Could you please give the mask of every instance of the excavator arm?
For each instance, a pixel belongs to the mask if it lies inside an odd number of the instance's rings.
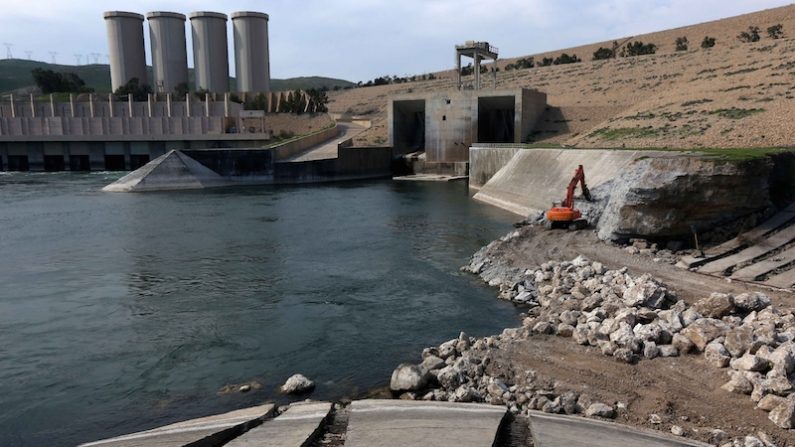
[[[592,199],[590,192],[586,184],[585,179],[584,169],[582,165],[579,165],[567,188],[567,194],[562,204],[562,207],[567,208],[573,208],[574,202],[574,195],[577,185],[581,183],[582,194],[586,200],[591,201]]]

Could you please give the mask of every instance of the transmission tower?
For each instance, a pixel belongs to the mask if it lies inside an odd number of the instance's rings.
[[[52,60],[52,64],[56,64],[56,57],[58,53],[59,52],[53,51],[49,51],[49,53],[51,56]]]
[[[82,55],[80,54],[74,54],[74,56],[76,60],[76,65],[81,65]]]
[[[99,57],[102,55],[99,53],[91,53],[91,56],[92,54],[94,60],[94,64],[98,64],[99,60]]]
[[[9,43],[4,43],[2,44],[7,48],[6,59],[11,59],[13,58],[12,51],[13,44]]]
[[[25,53],[28,60],[32,60],[32,56],[33,52],[30,50],[26,50]]]

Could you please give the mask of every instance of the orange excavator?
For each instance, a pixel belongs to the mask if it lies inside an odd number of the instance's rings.
[[[592,198],[585,181],[584,167],[579,165],[567,188],[566,197],[562,203],[554,203],[551,209],[546,212],[546,226],[549,228],[567,228],[571,230],[584,229],[587,225],[586,219],[582,218],[582,214],[579,210],[574,208],[574,194],[578,183],[581,183],[582,195],[587,200],[591,202]]]

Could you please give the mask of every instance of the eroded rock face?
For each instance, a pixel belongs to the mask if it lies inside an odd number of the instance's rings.
[[[612,190],[604,210],[597,224],[598,236],[604,240],[624,239],[629,237],[674,238],[686,238],[691,236],[691,226],[698,228],[708,228],[770,207],[768,178],[774,163],[767,158],[739,163],[693,157],[672,157],[668,158],[650,158],[636,161],[633,166],[612,182]]]

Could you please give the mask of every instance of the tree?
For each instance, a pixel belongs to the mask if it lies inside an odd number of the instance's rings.
[[[682,37],[678,37],[675,42],[676,47],[676,51],[687,51],[689,45],[688,38],[684,36]]]
[[[750,26],[747,31],[742,32],[737,36],[740,41],[746,43],[758,42],[761,39],[759,27],[755,26]]]
[[[614,57],[614,51],[610,49],[602,47],[601,46],[598,50],[593,53],[593,60],[605,60],[610,59]]]
[[[715,37],[705,36],[701,43],[701,47],[702,49],[706,49],[711,48],[715,46],[716,41]]]
[[[134,101],[144,101],[148,99],[148,95],[152,93],[152,88],[147,84],[139,84],[139,78],[132,78],[124,85],[118,88],[113,94],[121,99],[125,99],[128,95],[132,94]]]
[[[309,113],[324,113],[328,112],[327,104],[328,102],[328,98],[325,91],[321,90],[311,89],[307,91],[309,98]]]
[[[77,93],[92,92],[93,89],[85,87],[85,83],[80,77],[73,73],[64,73],[36,68],[31,71],[31,75],[39,88],[44,94],[57,93]]]
[[[554,60],[553,58],[548,57],[544,57],[540,63],[539,65],[543,67],[551,66],[553,64]]]
[[[783,37],[783,26],[782,24],[778,24],[767,28],[767,32],[769,37],[773,39],[779,39]]]
[[[571,55],[571,56],[566,53],[562,53],[560,56],[554,59],[553,64],[556,65],[568,64],[582,62],[576,55]]]
[[[260,92],[252,98],[246,100],[244,104],[244,110],[257,110],[268,111],[268,99],[265,94]]]

